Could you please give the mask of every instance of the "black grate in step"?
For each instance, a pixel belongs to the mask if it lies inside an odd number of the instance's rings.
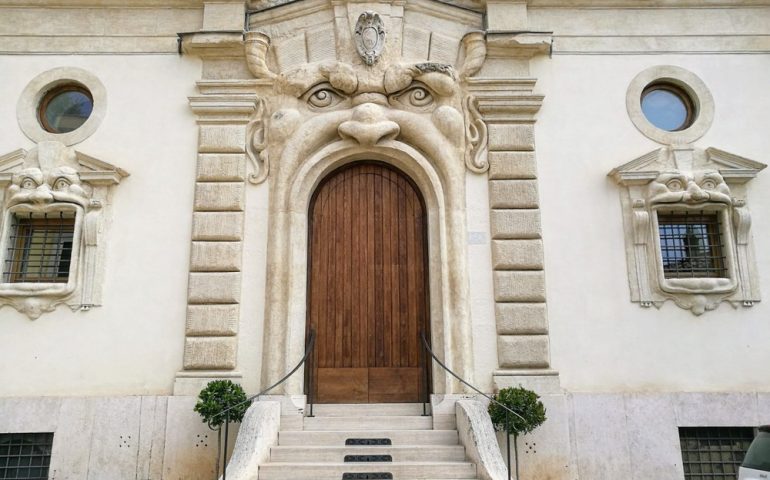
[[[344,458],[344,462],[392,462],[392,455],[370,455],[346,455]]]
[[[366,472],[364,473],[343,473],[342,480],[357,480],[361,479],[372,480],[393,480],[393,474],[389,472]]]
[[[375,446],[392,445],[391,439],[387,438],[348,438],[345,442],[345,446]]]

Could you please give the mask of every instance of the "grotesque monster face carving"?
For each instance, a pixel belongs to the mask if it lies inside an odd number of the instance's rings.
[[[465,138],[464,118],[461,112],[461,98],[453,68],[449,65],[433,63],[395,64],[383,71],[356,70],[349,64],[337,62],[309,64],[279,75],[275,87],[278,94],[272,100],[272,114],[262,120],[261,128],[267,127],[270,157],[274,163],[273,168],[280,170],[311,155],[332,142],[346,142],[351,146],[369,150],[392,141],[400,142],[415,148],[428,158],[448,161],[452,158],[459,169],[464,168],[462,157]],[[257,131],[252,134],[252,142],[263,141],[264,132]]]
[[[695,171],[692,176],[679,172],[662,173],[655,180],[651,182],[648,188],[648,195],[650,204],[658,204],[681,203],[691,205],[703,204],[707,202],[730,205],[732,202],[729,188],[720,174],[714,170]]]

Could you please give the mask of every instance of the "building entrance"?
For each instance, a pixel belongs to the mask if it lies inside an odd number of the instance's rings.
[[[312,375],[316,403],[419,402],[425,376],[421,366],[420,331],[425,331],[429,339],[427,261],[426,212],[420,192],[405,174],[385,164],[370,162],[358,162],[341,168],[326,177],[314,194],[309,211],[309,271],[307,329],[315,329],[317,337],[312,364],[306,375]]]

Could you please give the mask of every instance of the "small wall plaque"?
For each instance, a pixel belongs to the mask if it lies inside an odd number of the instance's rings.
[[[384,45],[385,37],[385,30],[384,25],[380,17],[377,13],[370,11],[366,11],[360,15],[356,24],[355,33],[356,47],[359,55],[367,65],[371,66],[377,62],[381,56]]]

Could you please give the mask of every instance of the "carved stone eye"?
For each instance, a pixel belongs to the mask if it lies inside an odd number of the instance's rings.
[[[683,188],[683,184],[681,180],[679,179],[672,179],[666,184],[669,190],[672,191],[681,191]]]
[[[417,84],[396,95],[392,98],[395,102],[409,108],[421,110],[428,110],[434,105],[434,97],[429,89],[421,85]]]
[[[321,109],[330,108],[335,106],[345,99],[327,84],[323,84],[311,90],[306,94],[306,101],[310,106]]]
[[[38,185],[33,179],[29,178],[25,178],[21,183],[21,187],[24,189],[35,189],[39,186]]]
[[[712,179],[705,179],[701,184],[701,188],[704,189],[708,190],[712,190],[716,189],[717,185],[716,181]]]
[[[55,181],[54,186],[54,190],[58,191],[62,191],[68,189],[70,185],[70,183],[67,179],[63,178],[60,178]]]

